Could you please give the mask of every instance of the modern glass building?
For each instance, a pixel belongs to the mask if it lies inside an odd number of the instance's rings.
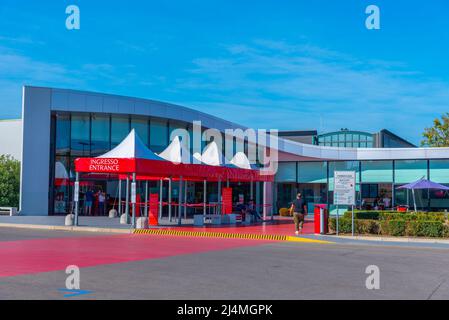
[[[354,131],[346,129],[342,129],[341,131],[331,132],[314,136],[314,144],[324,146],[355,148],[413,148],[417,147],[404,139],[385,129],[373,134],[371,133],[359,131]]]
[[[97,156],[112,149],[134,128],[146,145],[155,152],[160,152],[169,144],[171,133],[178,128],[185,129],[191,135],[193,121],[201,121],[202,129],[215,128],[223,134],[226,129],[247,129],[239,125],[186,107],[151,100],[80,91],[27,86],[23,89],[21,197],[21,213],[25,215],[44,215],[65,214],[71,211],[74,179],[73,162],[75,158]],[[368,136],[360,132],[343,132],[336,138],[332,135],[321,137],[339,144],[315,145],[279,138],[277,152],[279,156],[277,174],[273,183],[260,183],[255,186],[254,195],[256,202],[264,202],[264,214],[277,213],[280,207],[288,206],[297,191],[302,191],[309,202],[310,209],[317,203],[328,203],[332,209],[333,174],[335,170],[353,170],[357,172],[357,195],[360,205],[370,209],[379,198],[391,198],[389,206],[411,204],[411,197],[404,191],[395,190],[397,186],[425,177],[437,182],[449,185],[449,148],[369,148],[373,142]],[[443,211],[449,207],[449,194],[442,192],[417,192],[417,207]],[[108,177],[84,175],[82,188],[103,189],[111,199],[116,199],[118,182]],[[250,191],[248,184],[232,183],[234,199],[242,195],[248,200]],[[201,199],[202,185],[192,182],[188,188],[192,203],[197,198]],[[217,202],[216,185],[208,184],[208,202]],[[157,182],[153,182],[148,188],[158,190]],[[178,196],[175,184],[173,195]],[[202,152],[191,147],[192,152]],[[248,152],[247,142],[243,151]],[[206,145],[203,141],[200,150]]]
[[[442,184],[449,186],[449,161],[442,159],[408,159],[406,160],[374,160],[352,161],[338,161],[286,162],[280,163],[278,172],[276,176],[278,207],[286,207],[297,192],[302,192],[308,201],[311,210],[315,203],[329,204],[331,211],[336,209],[333,204],[333,177],[334,171],[343,171],[347,170],[356,172],[356,195],[359,207],[367,209],[373,209],[378,201],[388,198],[389,205],[383,208],[388,209],[401,205],[413,206],[412,194],[404,190],[398,190],[397,187],[417,180],[423,177]],[[419,209],[441,211],[449,209],[449,193],[441,191],[415,190],[416,204]]]

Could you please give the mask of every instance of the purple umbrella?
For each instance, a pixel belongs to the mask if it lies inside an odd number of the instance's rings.
[[[405,189],[412,190],[414,205],[415,212],[417,211],[416,208],[416,203],[414,190],[423,189],[430,189],[445,190],[449,190],[449,187],[436,183],[426,179],[424,177],[416,181],[399,187],[396,189]]]

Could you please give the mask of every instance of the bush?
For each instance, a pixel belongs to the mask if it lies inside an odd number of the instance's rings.
[[[339,217],[339,233],[351,233],[352,231],[352,224],[351,219],[348,219],[343,217]],[[336,232],[336,218],[334,217],[330,218],[329,219],[328,225],[329,227],[329,231],[332,232]]]
[[[409,221],[407,228],[407,235],[412,236],[436,237],[442,237],[444,234],[444,226],[442,222],[436,221]]]
[[[446,238],[447,237],[449,237],[449,225],[444,224],[443,227],[443,234],[442,236]]]
[[[378,220],[380,212],[378,211],[359,211],[355,210],[354,213],[354,219],[361,219]],[[351,219],[352,215],[352,213],[351,211],[347,211],[344,213],[344,217],[347,218]]]
[[[390,220],[386,223],[388,223],[388,234],[392,236],[404,236],[406,233],[406,229],[407,225],[406,221],[402,220]],[[381,233],[384,234],[384,232]]]
[[[416,221],[416,220],[423,221],[434,221],[445,222],[446,218],[445,213],[441,212],[416,212],[418,213],[410,212],[381,212],[379,216],[379,220],[393,220]]]
[[[358,234],[365,234],[369,233],[378,234],[379,230],[378,222],[374,220],[354,220],[354,232]],[[339,217],[339,233],[352,233],[352,220],[345,217]],[[336,218],[330,218],[328,223],[330,232],[336,232]]]
[[[20,162],[14,159],[10,156],[1,155],[0,158],[0,206],[11,207],[19,207],[20,189]]]
[[[449,237],[449,226],[439,221],[403,220],[405,219],[391,220],[393,219],[385,220],[354,219],[354,230],[356,234],[373,234],[377,235],[379,234],[391,236],[405,236],[428,237]],[[339,220],[339,233],[345,234],[343,233],[349,234],[352,232],[351,219],[342,216]],[[334,217],[329,219],[329,232],[336,232],[336,218]]]
[[[380,232],[380,225],[379,221],[375,220],[362,219],[360,220],[355,220],[355,232],[358,234],[379,234]]]

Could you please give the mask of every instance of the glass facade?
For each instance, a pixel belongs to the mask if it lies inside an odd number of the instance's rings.
[[[110,133],[110,119],[108,116],[100,115],[92,115],[91,122],[91,155],[96,156],[100,155],[104,153],[110,149],[110,143],[109,139]]]
[[[275,180],[276,196],[276,207],[287,206],[298,191],[302,192],[309,203],[309,209],[313,210],[313,204],[320,203],[332,204],[333,199],[333,175],[336,170],[354,170],[357,174],[357,205],[364,208],[389,208],[399,205],[413,206],[411,193],[396,188],[425,176],[436,182],[449,185],[449,160],[411,160],[380,161],[342,161],[280,162]],[[145,144],[155,152],[161,152],[169,143],[169,134],[179,128],[191,130],[188,123],[160,118],[88,113],[54,112],[52,116],[52,145],[50,190],[55,190],[50,196],[50,214],[67,214],[70,209],[73,190],[74,170],[74,160],[78,157],[97,156],[113,148],[123,140],[133,127]],[[449,192],[423,190],[416,192],[417,208],[436,210],[449,209]],[[100,178],[82,177],[81,198],[83,202],[83,193],[90,188],[103,190],[111,197],[115,196],[118,183],[109,183],[107,177]],[[347,146],[348,141],[360,143],[364,139],[360,133],[352,132],[341,132],[335,135],[323,136],[323,142],[332,145],[343,143]]]
[[[168,144],[169,137],[168,132],[168,123],[166,120],[156,119],[150,119],[150,148],[155,152],[159,152],[163,151]]]
[[[321,203],[328,204],[332,215],[336,213],[335,208],[332,204],[333,200],[333,181],[334,171],[356,171],[356,191],[357,207],[364,209],[390,209],[398,205],[406,205],[413,208],[413,199],[410,191],[396,189],[401,185],[415,181],[423,177],[439,183],[449,185],[449,160],[397,160],[391,161],[373,160],[371,161],[332,161],[310,162],[291,162],[279,163],[278,173],[275,180],[277,192],[277,208],[288,205],[294,199],[295,193],[299,191],[304,194],[309,203],[309,210],[314,209],[310,204]],[[437,191],[415,190],[417,209],[432,210],[449,210],[449,192]],[[341,208],[340,214],[348,208]]]
[[[337,132],[334,132],[316,136],[316,144],[318,145],[334,147],[363,148],[372,148],[374,145],[374,139],[372,134],[364,132],[352,131],[341,131]]]
[[[70,210],[73,190],[74,174],[74,160],[79,157],[94,157],[103,154],[118,145],[129,133],[131,129],[135,129],[142,141],[154,152],[161,152],[169,145],[169,129],[188,128],[188,124],[178,121],[171,123],[170,128],[168,119],[122,115],[81,113],[53,112],[52,130],[53,134],[52,140],[53,152],[51,158],[52,178],[50,182],[50,190],[55,190],[50,196],[50,214],[67,214]],[[89,189],[96,190],[102,190],[111,198],[116,196],[118,184],[113,181],[108,181],[108,177],[93,177],[86,175],[82,177],[83,183],[80,187],[80,205],[83,204],[85,192]]]

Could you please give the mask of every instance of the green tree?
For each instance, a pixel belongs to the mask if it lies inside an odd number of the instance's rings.
[[[423,135],[424,139],[421,143],[422,146],[431,147],[449,147],[449,113],[447,113],[442,115],[441,119],[436,118],[433,122],[433,127],[425,128]]]
[[[0,206],[6,206],[19,207],[20,182],[20,162],[8,155],[1,155],[0,158]]]

